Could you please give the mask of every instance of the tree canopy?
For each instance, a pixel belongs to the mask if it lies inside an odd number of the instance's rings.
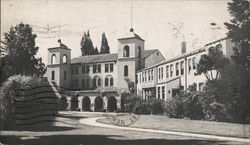
[[[14,27],[10,28],[9,32],[4,33],[4,38],[2,50],[4,51],[4,55],[1,59],[1,70],[0,68],[1,73],[5,78],[13,74],[19,74],[23,75],[30,76],[34,75],[41,76],[45,73],[46,70],[45,65],[42,61],[42,58],[35,58],[35,56],[39,49],[40,48],[36,46],[35,40],[37,36],[33,32],[31,27],[27,24],[20,23]]]
[[[82,56],[89,55],[94,55],[99,53],[97,48],[96,50],[93,45],[93,43],[90,37],[89,31],[86,32],[88,33],[84,32],[84,36],[83,34],[80,44],[81,46]]]
[[[197,75],[204,74],[208,80],[218,79],[222,72],[224,67],[228,64],[229,64],[229,60],[224,56],[220,50],[212,47],[209,51],[208,55],[205,55],[201,56],[201,58],[198,64],[197,65]],[[214,71],[215,73],[215,74],[213,73]]]
[[[110,47],[109,47],[107,39],[105,33],[103,33],[102,36],[101,46],[100,53],[103,54],[110,53]]]

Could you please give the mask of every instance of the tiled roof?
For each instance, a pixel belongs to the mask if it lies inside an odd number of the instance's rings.
[[[112,62],[117,61],[118,57],[118,54],[117,53],[113,53],[111,54],[102,54],[96,55],[82,56],[74,58],[71,60],[71,64],[80,63],[95,63],[108,62]],[[149,56],[158,50],[155,49],[153,50],[145,50],[144,52],[144,56],[145,58]]]
[[[123,36],[118,39],[119,40],[132,38],[136,38],[143,41],[145,40],[143,39],[137,34],[133,32],[129,32],[127,33]]]
[[[152,54],[157,51],[157,49],[153,49],[151,50],[144,50],[144,57],[146,58]]]

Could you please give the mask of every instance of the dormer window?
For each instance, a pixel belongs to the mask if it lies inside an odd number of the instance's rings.
[[[126,45],[123,50],[123,57],[129,57],[129,47],[130,46]]]

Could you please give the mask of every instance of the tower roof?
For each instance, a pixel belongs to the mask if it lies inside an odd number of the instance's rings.
[[[139,36],[139,35],[134,32],[133,28],[131,28],[129,32],[125,33],[122,37],[118,38],[118,40],[128,39],[135,38],[143,41],[146,41]]]

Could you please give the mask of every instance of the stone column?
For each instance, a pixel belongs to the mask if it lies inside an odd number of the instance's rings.
[[[78,108],[80,108],[80,111],[83,111],[82,105],[83,101],[82,103],[83,97],[84,96],[79,96],[78,99]]]
[[[117,109],[121,109],[121,96],[117,96],[119,97],[116,97],[117,103]]]
[[[67,110],[69,110],[70,112],[71,108],[71,97],[69,96],[65,97],[67,98],[67,105],[68,103]]]

